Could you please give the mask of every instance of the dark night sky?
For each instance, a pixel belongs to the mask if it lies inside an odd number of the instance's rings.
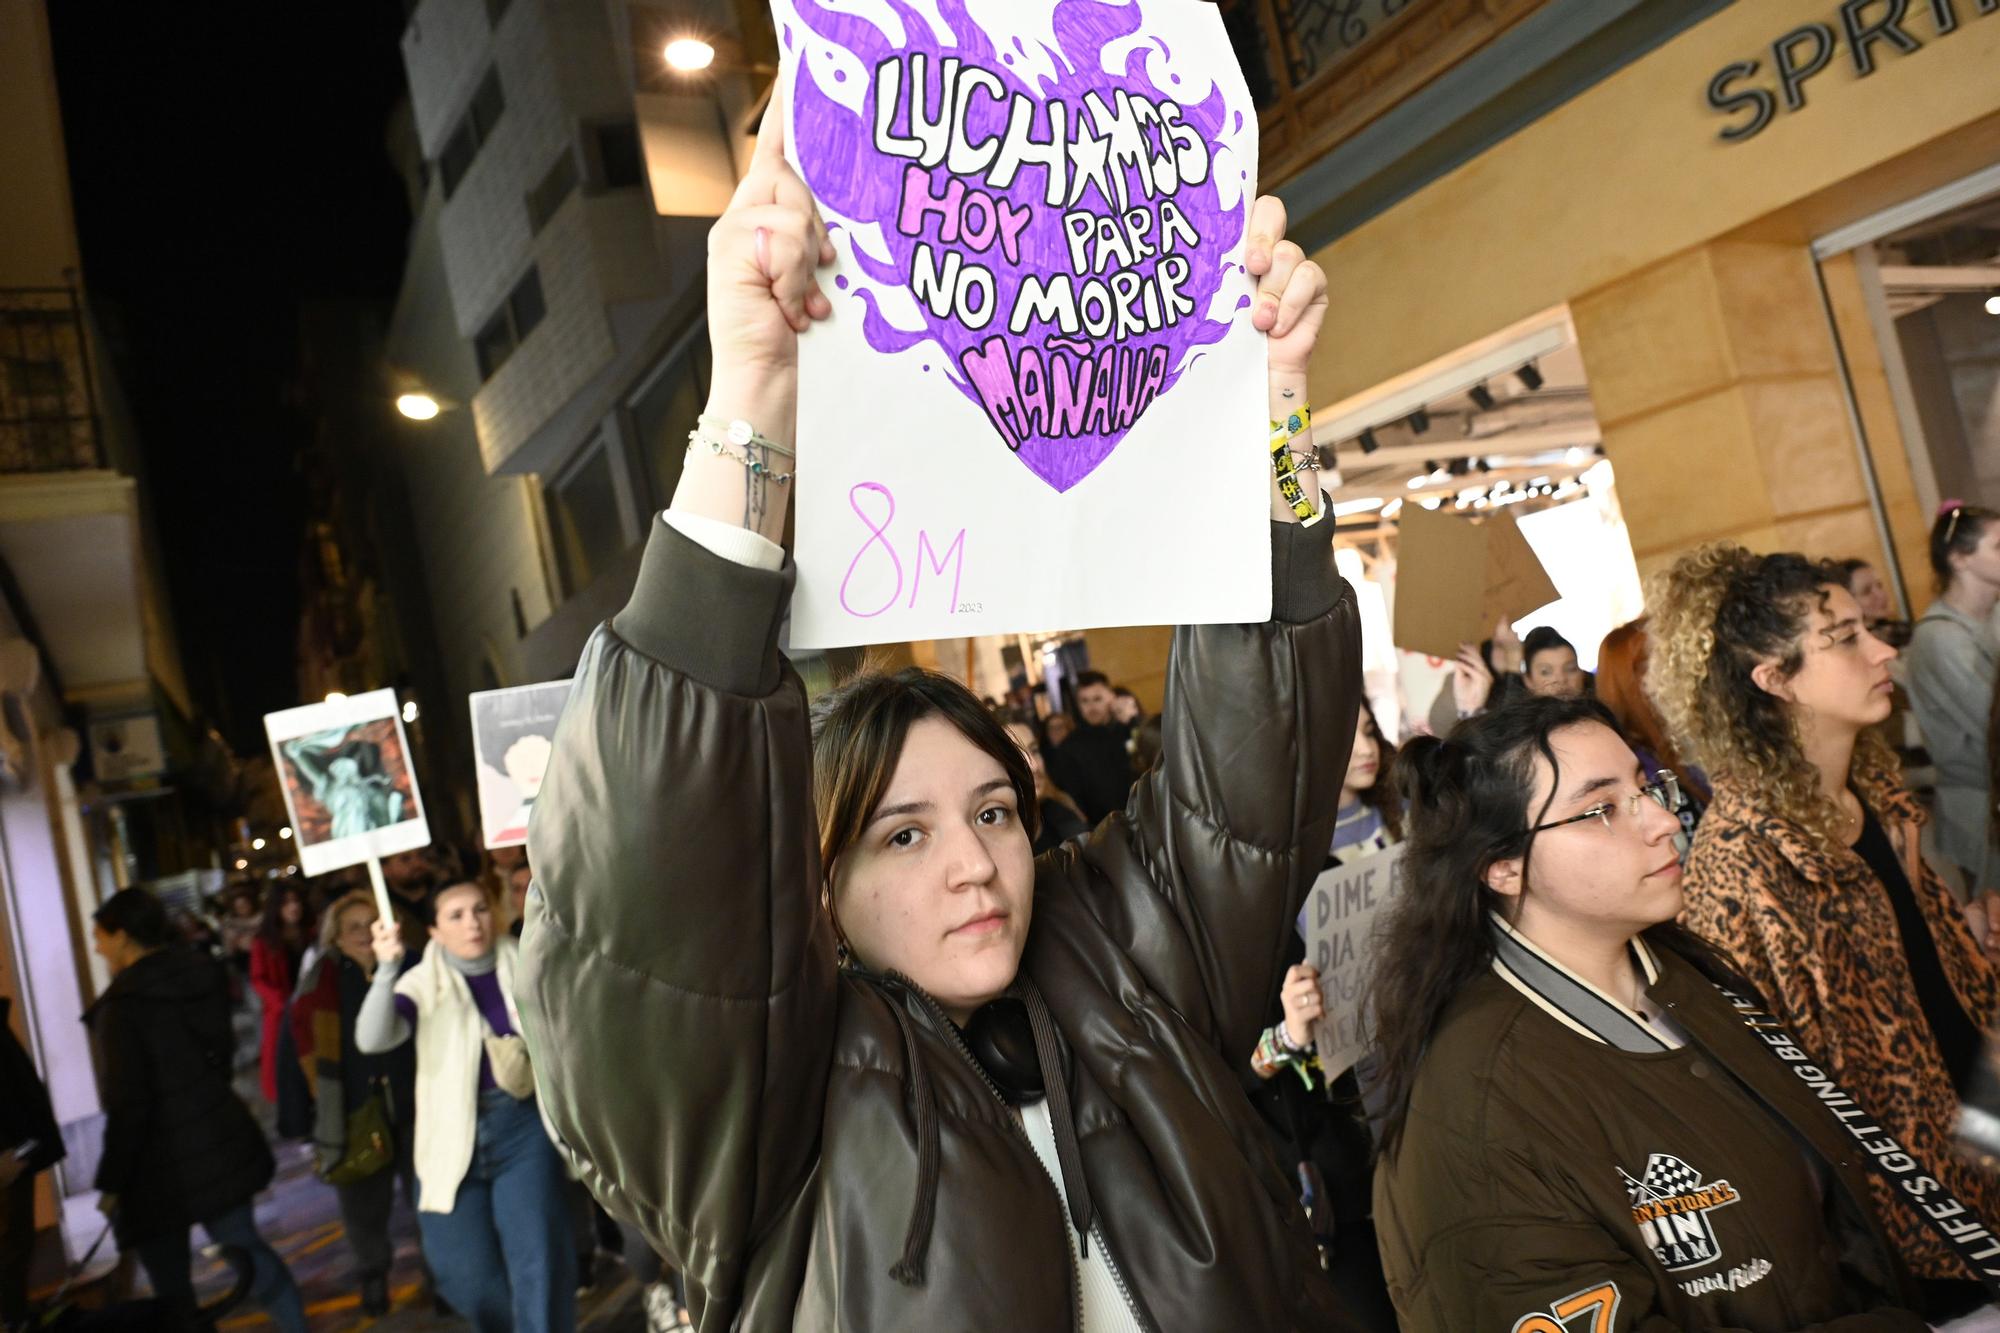
[[[398,45],[403,9],[393,3],[135,4],[101,0],[53,0],[50,14],[86,283],[105,314],[137,424],[187,673],[199,705],[241,754],[262,749],[260,713],[295,703],[295,647],[303,495],[296,460],[309,439],[307,424],[284,399],[297,356],[299,305],[313,298],[393,299],[410,216],[384,145],[387,118],[404,85]]]

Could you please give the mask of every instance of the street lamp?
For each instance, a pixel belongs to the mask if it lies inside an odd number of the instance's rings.
[[[440,404],[431,394],[419,392],[401,394],[395,401],[395,405],[400,414],[413,421],[428,421],[437,417],[441,412]]]
[[[709,68],[714,62],[716,54],[715,49],[709,42],[693,37],[681,37],[668,42],[664,49],[664,58],[669,67],[683,73],[695,73]]]

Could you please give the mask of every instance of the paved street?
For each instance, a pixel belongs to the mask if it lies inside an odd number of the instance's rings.
[[[437,1317],[420,1292],[415,1222],[398,1202],[392,1313],[376,1321],[360,1314],[358,1289],[351,1279],[350,1260],[332,1190],[313,1178],[299,1147],[280,1146],[280,1171],[272,1189],[257,1201],[259,1227],[286,1259],[303,1290],[313,1333],[366,1329],[397,1333],[465,1329],[469,1325],[455,1317]],[[638,1288],[616,1258],[599,1255],[599,1283],[580,1303],[579,1328],[605,1332],[644,1329]],[[210,1299],[228,1285],[228,1274],[219,1261],[197,1260],[202,1298]],[[270,1321],[250,1306],[218,1324],[224,1330],[270,1327]]]

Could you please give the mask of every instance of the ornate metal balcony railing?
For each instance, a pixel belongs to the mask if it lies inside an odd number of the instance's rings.
[[[0,474],[53,472],[105,467],[97,417],[88,342],[79,299],[74,288],[0,288]]]

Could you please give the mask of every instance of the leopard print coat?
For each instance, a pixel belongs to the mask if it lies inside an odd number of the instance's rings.
[[[1989,1223],[2000,1222],[2000,1179],[1954,1151],[1958,1099],[1920,1007],[1888,892],[1858,854],[1847,848],[1828,851],[1798,824],[1761,813],[1743,784],[1723,780],[1698,828],[1685,875],[1685,925],[1725,949],[1786,1021],[1802,1046],[1821,1055],[1839,1082]],[[2000,984],[1946,887],[1926,864],[1914,889],[1951,987],[1976,1025],[1989,1030],[2000,1007]],[[1871,1176],[1877,1212],[1912,1272],[1921,1277],[1966,1277],[1960,1262],[1889,1185]],[[1853,781],[1909,864],[1907,848],[1926,816],[1894,774],[1856,770]]]

